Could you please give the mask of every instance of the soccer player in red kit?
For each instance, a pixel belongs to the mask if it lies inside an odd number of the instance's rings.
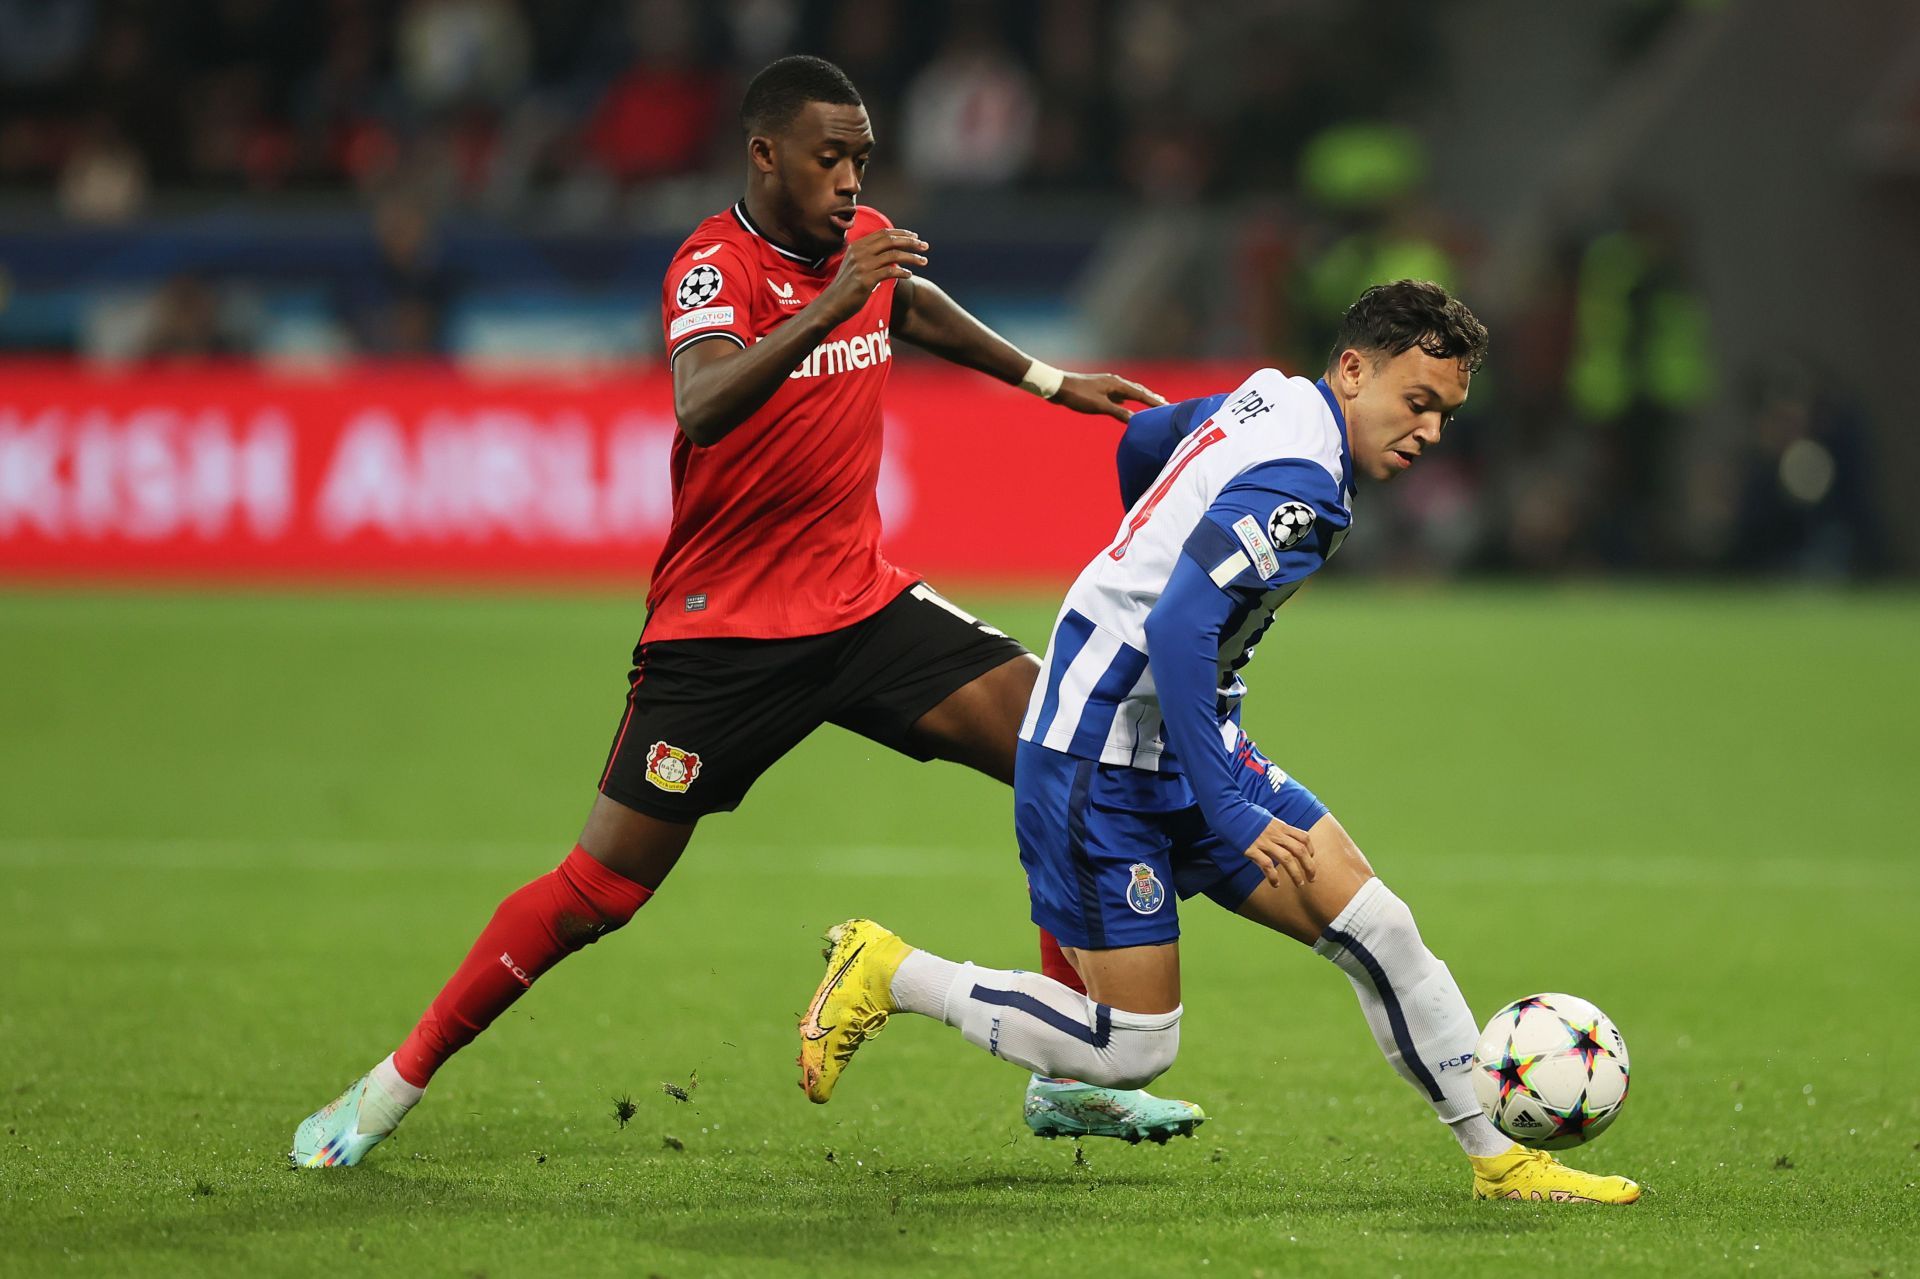
[[[576,846],[558,867],[506,897],[454,975],[398,1049],[298,1127],[290,1157],[296,1167],[352,1166],[394,1128],[442,1065],[560,959],[627,923],[667,878],[704,814],[734,809],[759,775],[823,723],[837,724],[915,758],[954,760],[1012,784],[1017,733],[1039,665],[1021,645],[948,602],[881,553],[876,489],[882,450],[881,401],[897,338],[1081,412],[1128,418],[1127,402],[1162,404],[1152,392],[1114,375],[1065,373],[1029,359],[916,272],[927,264],[929,244],[857,201],[874,136],[856,88],[831,64],[805,56],[775,61],[749,85],[742,108],[750,161],[746,197],[700,224],[676,254],[664,282],[663,319],[679,429],[671,453],[673,521],[652,577],[627,699],[591,811]],[[1026,1092],[1026,1122],[1037,1133],[1164,1139],[1205,1119],[1192,1103],[1036,1076]],[[1043,933],[1043,971],[1076,986],[1079,979]]]

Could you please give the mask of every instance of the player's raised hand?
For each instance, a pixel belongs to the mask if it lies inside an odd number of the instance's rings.
[[[1297,886],[1303,886],[1315,878],[1314,855],[1307,832],[1275,818],[1244,852],[1246,857],[1260,867],[1268,883],[1276,887],[1283,887],[1289,879]]]
[[[1141,385],[1110,373],[1088,374],[1066,372],[1058,393],[1049,398],[1054,402],[1084,413],[1109,415],[1124,423],[1130,419],[1131,411],[1125,406],[1130,402],[1156,407],[1166,404],[1164,397]]]
[[[930,246],[912,231],[899,228],[887,228],[869,234],[851,243],[845,252],[835,279],[819,296],[816,304],[826,308],[835,325],[851,318],[865,305],[873,291],[885,280],[909,278],[916,267],[924,267],[928,259],[924,255]]]

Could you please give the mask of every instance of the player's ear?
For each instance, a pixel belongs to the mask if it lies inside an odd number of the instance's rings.
[[[1357,394],[1363,382],[1368,366],[1366,359],[1359,351],[1353,348],[1348,348],[1341,353],[1336,366],[1337,378],[1341,389],[1349,398]]]
[[[771,173],[775,170],[774,140],[766,135],[754,135],[748,140],[749,160],[756,170],[762,173]]]

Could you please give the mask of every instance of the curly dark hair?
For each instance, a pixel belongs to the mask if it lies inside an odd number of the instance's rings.
[[[1470,373],[1478,370],[1486,359],[1489,338],[1487,329],[1465,305],[1432,281],[1405,279],[1369,287],[1345,312],[1327,363],[1331,369],[1345,350],[1354,349],[1374,355],[1378,364],[1417,346],[1435,359],[1457,359]]]
[[[839,67],[819,57],[795,55],[778,59],[761,70],[750,83],[743,98],[740,115],[742,124],[749,135],[773,135],[783,131],[809,102],[862,106],[863,101],[850,79]]]

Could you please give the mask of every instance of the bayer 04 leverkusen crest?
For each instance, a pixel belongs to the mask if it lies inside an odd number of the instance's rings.
[[[646,775],[648,782],[664,791],[685,792],[698,776],[701,766],[700,755],[673,746],[663,741],[657,741],[651,747],[647,758]]]

